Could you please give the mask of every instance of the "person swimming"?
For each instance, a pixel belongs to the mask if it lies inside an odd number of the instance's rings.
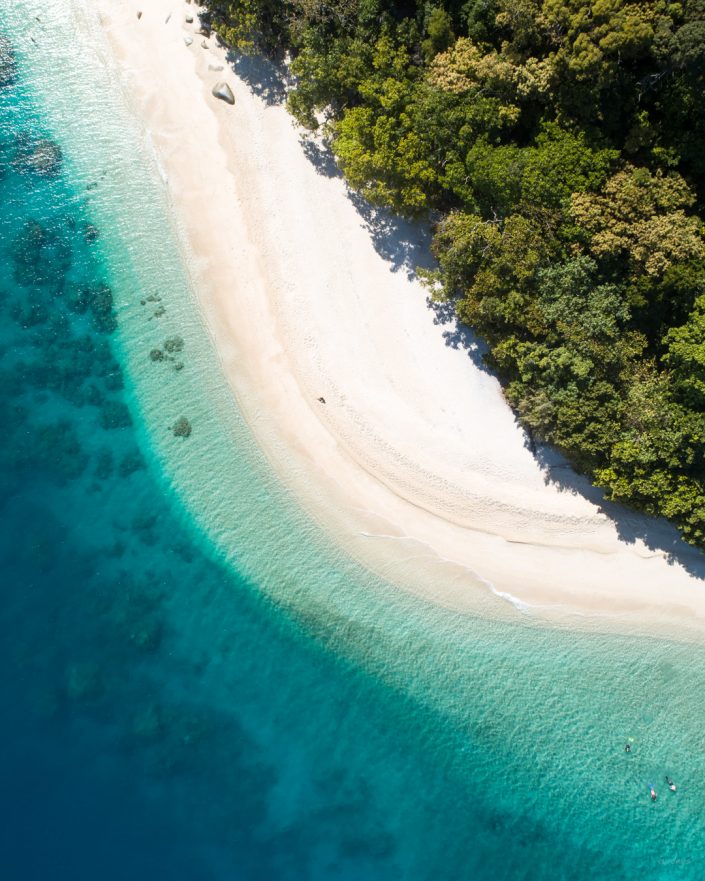
[[[676,792],[677,790],[676,784],[674,782],[670,777],[666,776],[665,780],[666,780],[668,787],[672,792]]]
[[[652,802],[656,801],[658,797],[657,793],[653,785],[649,784],[650,791],[650,795]]]
[[[626,753],[630,753],[631,751],[631,745],[628,743],[626,743],[624,747],[625,754]]]

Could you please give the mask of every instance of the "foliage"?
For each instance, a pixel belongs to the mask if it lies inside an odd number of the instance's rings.
[[[323,125],[347,182],[370,201],[408,215],[434,217],[436,270],[425,273],[436,295],[454,300],[459,317],[483,334],[489,345],[489,359],[504,381],[507,398],[533,436],[557,445],[614,498],[676,521],[688,539],[705,546],[705,62],[705,0],[643,0],[235,0],[209,0],[210,14],[222,37],[242,49],[290,54],[295,87],[289,92],[289,108],[300,123],[312,129]]]
[[[635,272],[643,271],[652,276],[660,276],[675,263],[705,256],[705,243],[702,236],[702,222],[697,217],[686,215],[685,210],[696,200],[681,176],[674,173],[664,176],[659,170],[654,175],[647,169],[628,166],[610,179],[600,193],[576,193],[572,196],[571,213],[581,228],[590,235],[590,250],[598,257],[621,257],[629,260]]]

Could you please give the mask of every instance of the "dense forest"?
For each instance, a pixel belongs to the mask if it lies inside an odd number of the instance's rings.
[[[324,128],[347,182],[375,205],[433,220],[437,270],[425,275],[434,295],[453,301],[459,318],[479,331],[489,345],[488,358],[520,420],[533,437],[554,444],[613,499],[674,520],[689,541],[705,547],[705,31],[705,0],[630,2],[623,0],[278,0],[208,0],[209,16],[222,39],[240,50],[291,58],[290,111],[304,127]]]

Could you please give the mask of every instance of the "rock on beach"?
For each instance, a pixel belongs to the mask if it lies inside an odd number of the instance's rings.
[[[219,82],[212,88],[212,94],[216,97],[231,105],[235,104],[234,94],[228,84],[224,82]]]

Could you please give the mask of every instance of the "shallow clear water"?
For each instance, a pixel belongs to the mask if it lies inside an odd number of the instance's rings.
[[[705,760],[701,732],[705,702],[705,653],[700,648],[543,629],[528,620],[460,617],[397,593],[345,558],[297,508],[266,468],[221,377],[190,293],[189,277],[169,218],[166,191],[95,43],[75,24],[91,15],[79,1],[23,2],[4,12],[3,28],[17,49],[19,81],[0,90],[0,542],[2,706],[0,870],[7,879],[360,879],[473,879],[702,878],[705,873]],[[54,176],[27,166],[37,137],[59,142],[64,156]],[[173,427],[181,416],[193,427],[190,437],[174,437]],[[680,784],[674,797],[663,786],[666,773]],[[650,804],[647,783],[661,790],[658,803]]]

